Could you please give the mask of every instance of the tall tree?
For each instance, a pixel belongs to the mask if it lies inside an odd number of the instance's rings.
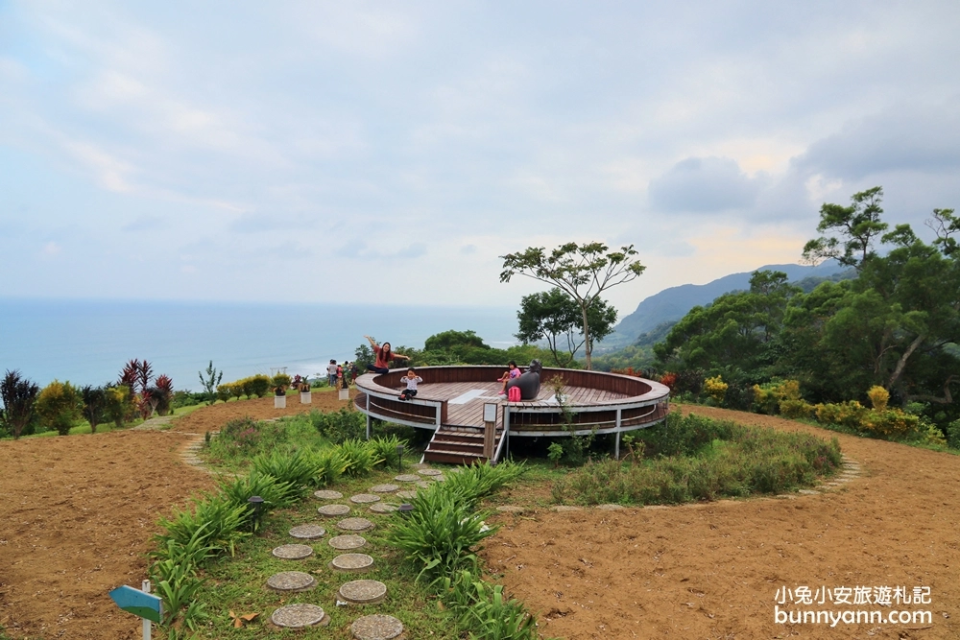
[[[579,307],[571,298],[558,288],[554,288],[547,292],[540,292],[522,297],[521,308],[518,312],[519,330],[515,337],[526,345],[541,340],[546,340],[556,365],[560,367],[569,367],[579,350],[584,345],[582,316]],[[611,333],[617,317],[617,311],[603,300],[597,299],[588,311],[589,325],[594,341],[599,341]]]
[[[562,245],[548,252],[543,247],[530,247],[523,251],[502,256],[503,266],[500,276],[500,282],[509,282],[514,275],[522,275],[557,287],[577,304],[582,319],[586,369],[592,369],[593,334],[590,325],[589,310],[599,300],[602,293],[614,286],[632,281],[641,275],[645,268],[635,256],[639,254],[632,245],[623,246],[619,251],[609,251],[607,245],[599,242],[579,244],[571,242]]]
[[[849,207],[827,203],[823,204],[820,211],[820,220],[817,229],[821,236],[807,242],[803,250],[803,259],[807,262],[816,264],[831,257],[846,266],[852,266],[860,270],[865,261],[873,255],[873,242],[886,231],[888,225],[880,220],[883,210],[880,205],[883,197],[882,187],[878,186],[852,195],[852,203]]]

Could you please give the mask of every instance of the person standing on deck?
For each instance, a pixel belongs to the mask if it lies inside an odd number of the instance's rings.
[[[379,346],[371,336],[364,336],[369,342],[374,353],[375,359],[375,363],[367,365],[367,369],[380,374],[385,374],[389,372],[389,365],[391,360],[401,359],[408,361],[411,359],[407,356],[392,352],[390,343],[386,342]]]

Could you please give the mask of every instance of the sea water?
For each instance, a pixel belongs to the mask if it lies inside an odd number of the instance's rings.
[[[116,381],[125,362],[135,358],[148,360],[155,373],[171,376],[175,389],[200,390],[199,371],[205,371],[210,360],[227,382],[258,373],[271,374],[285,368],[287,374],[311,376],[324,372],[330,359],[353,361],[355,348],[366,343],[365,334],[390,343],[396,349],[403,345],[421,349],[427,337],[445,330],[473,330],[490,346],[503,348],[516,343],[513,335],[517,330],[516,309],[496,308],[317,304],[280,304],[0,299],[0,374],[13,369],[42,386],[55,379],[81,385]]]

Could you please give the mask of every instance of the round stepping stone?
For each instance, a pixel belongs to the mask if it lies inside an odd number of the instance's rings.
[[[442,482],[446,481],[446,477],[442,475],[439,475],[435,476],[431,476],[430,479],[437,482]]]
[[[315,539],[325,536],[326,532],[324,528],[320,526],[312,524],[306,524],[293,527],[289,531],[289,536],[299,539],[304,539],[308,540]]]
[[[313,554],[313,550],[311,546],[296,544],[288,544],[273,548],[272,555],[277,558],[292,560],[300,560],[308,557]]]
[[[400,498],[409,500],[414,498],[418,495],[416,491],[400,491],[395,495]]]
[[[325,505],[317,509],[318,514],[322,516],[331,517],[341,516],[349,514],[351,509],[348,505],[333,504],[331,505]]]
[[[365,554],[349,553],[351,554],[343,554],[336,557],[331,561],[329,566],[336,570],[346,572],[361,572],[366,571],[373,567],[374,563],[374,559],[370,556]]]
[[[424,476],[437,476],[442,475],[442,471],[435,469],[420,469],[417,473]]]
[[[351,550],[363,547],[366,543],[366,540],[362,537],[358,535],[342,535],[331,538],[327,543],[336,550]]]
[[[419,481],[415,483],[417,487],[421,488],[422,489],[429,489],[433,484],[432,482],[420,481]]]
[[[621,505],[617,504],[605,504],[597,505],[596,509],[611,511],[618,510],[622,510],[626,508]]]
[[[278,627],[291,628],[303,628],[320,624],[323,622],[326,617],[324,610],[318,606],[310,604],[301,603],[281,607],[276,610],[271,617],[271,622]]]
[[[338,591],[338,600],[348,604],[355,604],[359,605],[370,604],[376,604],[382,602],[386,595],[387,588],[385,584],[381,582],[373,580],[357,580],[349,582],[343,584]]]
[[[370,488],[371,493],[392,493],[398,490],[400,486],[393,484],[380,484],[374,486]]]
[[[296,571],[276,573],[267,580],[267,586],[274,590],[292,592],[303,591],[311,589],[315,586],[316,582],[315,578],[309,574]]]
[[[357,504],[367,504],[377,502],[381,500],[380,496],[372,494],[358,494],[351,497],[350,501]]]
[[[409,474],[403,474],[395,477],[394,480],[398,482],[408,483],[421,481],[419,475]]]
[[[319,490],[314,492],[314,497],[324,500],[337,500],[342,498],[343,494],[339,492],[330,490]]]
[[[403,631],[403,624],[392,616],[377,615],[373,616],[364,616],[349,626],[354,638],[358,640],[392,640],[400,636]]]
[[[362,617],[356,620],[351,627],[354,638],[358,640],[392,640],[399,637],[403,632],[403,625],[399,620],[391,616],[385,615],[372,615]]]
[[[342,530],[347,531],[363,531],[371,529],[375,526],[373,522],[364,518],[355,517],[353,518],[347,518],[338,522],[337,527]]]
[[[369,510],[374,513],[382,514],[391,513],[397,511],[397,507],[395,506],[384,503],[373,503],[369,508]]]

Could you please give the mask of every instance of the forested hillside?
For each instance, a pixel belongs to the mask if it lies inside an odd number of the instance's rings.
[[[960,253],[955,235],[960,231],[960,221],[952,210],[936,209],[927,223],[936,236],[931,242],[923,242],[907,224],[893,226],[882,220],[881,190],[877,188],[854,195],[850,206],[825,205],[821,211],[820,236],[807,244],[803,255],[810,260],[832,258],[855,270],[857,278],[837,282],[825,281],[809,292],[789,283],[785,272],[759,271],[752,274],[749,290],[721,295],[709,305],[694,307],[654,349],[658,370],[676,372],[690,382],[718,375],[729,385],[728,399],[746,401],[753,386],[778,378],[797,380],[805,400],[816,402],[865,401],[869,388],[879,386],[889,391],[891,404],[914,407],[942,427],[960,416],[954,394],[960,390],[960,362],[956,343],[960,341]]]

